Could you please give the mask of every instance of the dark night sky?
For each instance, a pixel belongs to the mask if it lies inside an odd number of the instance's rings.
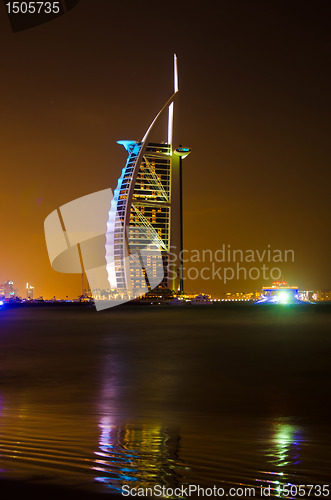
[[[1,72],[1,209],[0,283],[11,278],[23,293],[26,280],[35,285],[36,295],[77,296],[80,291],[80,276],[55,273],[50,266],[44,239],[43,224],[47,215],[61,205],[86,194],[109,187],[114,189],[126,158],[124,150],[115,143],[119,139],[140,139],[154,116],[172,92],[172,58],[175,51],[179,57],[180,95],[175,108],[176,141],[192,148],[192,155],[185,161],[184,180],[185,248],[218,250],[224,244],[243,249],[294,249],[295,263],[283,267],[285,280],[306,289],[330,289],[330,88],[330,2],[243,0],[193,2],[114,2],[107,0],[81,0],[76,8],[56,20],[26,31],[12,33],[3,5],[0,10]],[[264,281],[233,281],[225,286],[221,280],[206,282],[192,281],[185,287],[190,291],[212,292],[216,296],[226,291],[247,291],[260,288]]]

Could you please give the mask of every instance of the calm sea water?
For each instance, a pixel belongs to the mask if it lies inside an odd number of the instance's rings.
[[[62,485],[94,491],[118,492],[124,484],[144,488],[158,484],[172,487],[194,484],[204,487],[271,486],[272,495],[278,495],[276,488],[283,484],[330,484],[331,458],[330,356],[331,350],[330,305],[291,306],[226,306],[166,307],[126,306],[96,313],[93,308],[68,306],[19,307],[0,311],[0,477]]]

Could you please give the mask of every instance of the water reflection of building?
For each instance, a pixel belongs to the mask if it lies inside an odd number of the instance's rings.
[[[98,448],[94,450],[93,471],[96,481],[103,484],[113,492],[121,492],[122,485],[129,485],[129,487],[150,488],[157,485],[173,488],[186,484],[184,478],[186,467],[184,462],[180,458],[180,443],[181,437],[175,428],[167,427],[140,416],[134,410],[134,396],[130,390],[133,383],[131,371],[128,385],[128,370],[132,369],[132,361],[125,341],[120,348],[114,348],[113,342],[108,339],[104,347],[108,351],[104,357],[100,374],[99,392],[97,397],[99,437]],[[162,390],[162,382],[155,373],[153,369],[153,360],[146,368],[153,389]],[[148,389],[148,385],[140,386],[136,380],[135,394]],[[123,415],[133,415],[134,423],[128,423],[123,419]],[[177,383],[177,379],[167,380],[167,387]],[[143,415],[152,415],[145,406]],[[122,344],[121,335],[114,341]]]
[[[100,431],[99,450],[95,452],[96,457],[93,468],[97,475],[96,480],[105,484],[114,491],[120,492],[123,485],[128,485],[132,488],[149,488],[159,485],[174,488],[181,484],[179,470],[185,468],[178,457],[180,437],[177,433],[158,425],[144,423],[140,425],[127,424],[123,425],[113,425],[110,416],[103,416],[100,421]]]
[[[265,450],[266,462],[266,470],[263,471],[264,476],[257,480],[265,486],[271,486],[271,496],[282,496],[283,487],[289,483],[294,484],[301,483],[296,476],[297,466],[301,463],[300,455],[303,439],[302,430],[299,426],[294,425],[287,419],[278,419],[272,423],[272,432],[271,439],[268,441],[269,445]]]

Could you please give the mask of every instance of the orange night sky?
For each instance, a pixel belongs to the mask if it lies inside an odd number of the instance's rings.
[[[184,248],[218,250],[224,244],[236,249],[294,249],[295,262],[282,267],[284,279],[304,289],[330,289],[330,87],[330,37],[328,4],[321,2],[312,7],[302,2],[229,1],[193,2],[186,8],[186,2],[127,2],[117,6],[107,0],[81,0],[73,10],[53,21],[26,31],[12,33],[3,5],[0,10],[1,69],[1,192],[0,283],[12,279],[23,296],[26,281],[35,285],[35,296],[77,297],[81,290],[81,276],[56,273],[50,268],[42,225],[48,214],[58,207],[76,198],[108,187],[115,188],[126,159],[125,150],[115,142],[120,139],[141,139],[147,127],[172,90],[172,56],[178,54],[180,95],[175,108],[175,141],[193,149],[184,164]],[[258,289],[264,284],[263,280],[234,280],[227,284],[215,279],[186,281],[186,291],[208,292],[217,297],[226,291],[248,291]]]

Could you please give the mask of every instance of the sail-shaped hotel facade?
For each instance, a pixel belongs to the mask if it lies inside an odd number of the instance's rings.
[[[49,214],[45,221],[45,236],[49,256],[52,267],[55,271],[65,273],[82,273],[82,297],[86,292],[84,284],[86,276],[97,310],[105,309],[141,296],[160,285],[176,292],[183,290],[181,251],[182,247],[182,209],[181,186],[182,159],[189,154],[190,150],[182,147],[173,148],[173,126],[174,106],[178,91],[177,60],[175,55],[174,60],[174,91],[154,119],[141,141],[118,141],[127,151],[128,157],[113,194],[110,188],[84,196],[63,205]],[[168,119],[168,136],[153,143],[157,125],[164,119]]]
[[[127,150],[128,158],[117,184],[111,204],[107,226],[106,241],[106,255],[108,279],[110,288],[125,297],[138,297],[151,290],[160,284],[176,292],[180,287],[180,257],[182,236],[181,209],[181,160],[191,152],[188,148],[173,148],[173,127],[174,105],[178,92],[177,59],[174,55],[174,91],[152,122],[141,141],[122,140],[117,142]],[[164,141],[151,142],[150,138],[157,125],[163,117],[168,117],[168,134]]]

